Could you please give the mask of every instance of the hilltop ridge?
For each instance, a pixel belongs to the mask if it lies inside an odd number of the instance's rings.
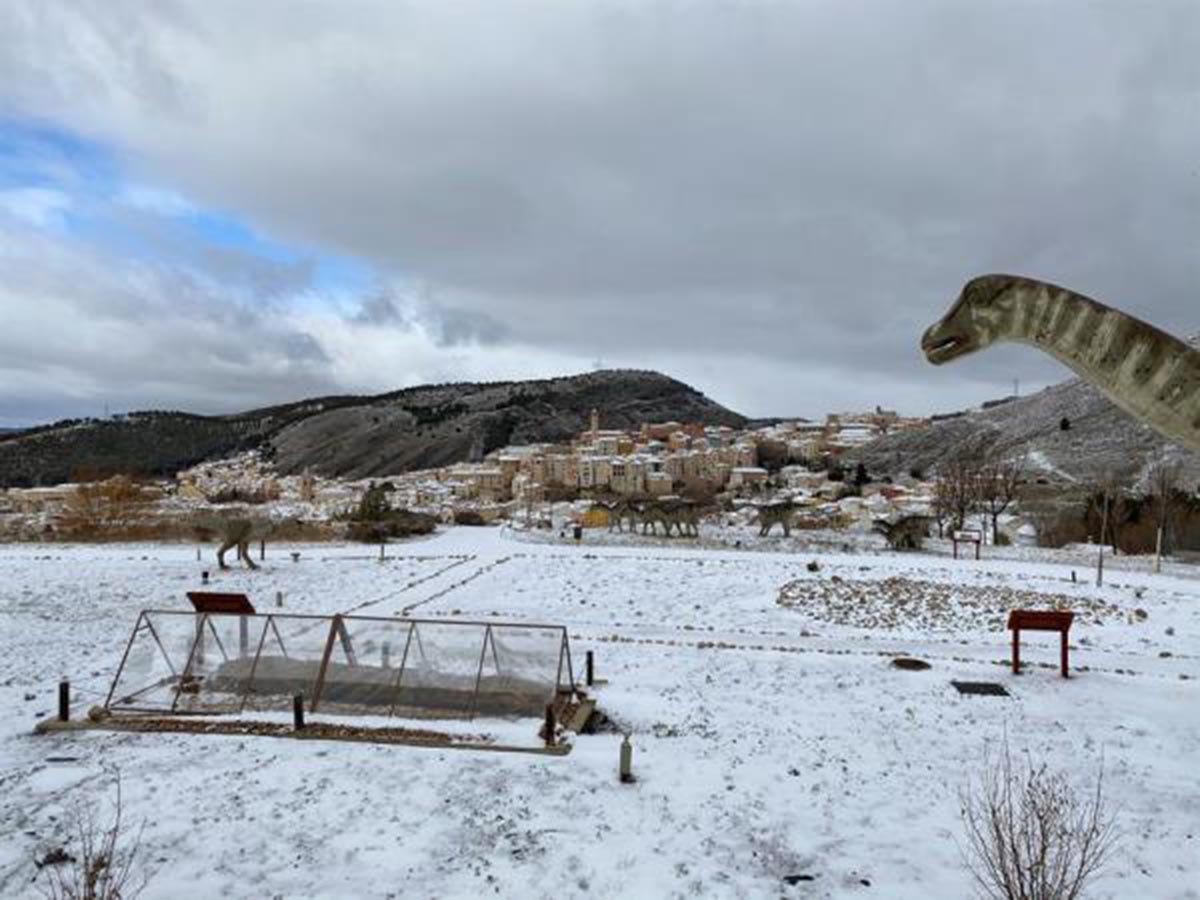
[[[422,385],[370,396],[340,395],[308,399],[226,415],[202,415],[180,411],[140,411],[104,419],[68,420],[0,436],[0,487],[59,483],[81,474],[96,478],[118,473],[169,475],[188,465],[259,447],[284,474],[309,470],[328,477],[369,477],[443,465],[482,455],[506,444],[565,440],[585,428],[592,409],[598,409],[606,426],[630,429],[645,421],[672,420],[740,426],[747,420],[682,382],[651,370],[607,370],[538,380]]]

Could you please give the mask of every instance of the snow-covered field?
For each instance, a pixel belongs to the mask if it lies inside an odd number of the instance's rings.
[[[746,540],[757,552],[589,535],[582,546],[521,540],[495,529],[456,528],[425,541],[389,548],[386,562],[360,546],[271,547],[262,572],[218,572],[187,546],[0,545],[0,897],[37,896],[33,858],[61,841],[66,815],[75,799],[111,797],[112,768],[121,772],[126,817],[143,828],[143,860],[154,871],[145,898],[230,897],[674,896],[960,898],[972,891],[959,852],[958,787],[999,738],[1086,783],[1103,760],[1107,790],[1120,809],[1121,849],[1094,893],[1104,897],[1200,897],[1200,574],[1178,565],[1159,577],[1118,561],[1099,590],[1074,555],[954,561],[942,555],[818,552],[791,542]],[[182,608],[207,567],[214,589],[246,591],[261,609],[274,608],[279,591],[286,611],[534,620],[568,625],[577,669],[587,649],[596,650],[601,708],[634,738],[636,785],[617,783],[618,735],[580,736],[564,758],[259,738],[93,732],[32,736],[34,722],[53,712],[57,678],[71,676],[79,714],[106,690],[139,608]],[[1025,635],[1026,675],[1007,672],[1008,637],[1000,625],[1007,607],[1057,605],[1081,612],[1072,634],[1073,679],[1056,677],[1057,635]],[[959,696],[950,679],[1001,681],[1010,698]],[[898,672],[888,661],[899,652],[932,662],[929,672]]]

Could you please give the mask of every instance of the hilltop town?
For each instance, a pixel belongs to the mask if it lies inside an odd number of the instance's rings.
[[[265,453],[250,451],[183,469],[172,479],[151,480],[139,486],[135,515],[142,525],[157,520],[159,532],[188,537],[180,516],[194,511],[253,506],[270,516],[296,516],[311,523],[306,536],[341,536],[331,522],[348,515],[371,485],[386,484],[391,506],[431,514],[441,521],[472,520],[609,525],[608,518],[592,501],[610,498],[684,498],[709,504],[716,498],[760,502],[784,500],[808,505],[814,526],[862,520],[928,508],[929,490],[916,479],[857,485],[848,492],[840,461],[844,454],[882,436],[927,427],[930,419],[905,417],[879,408],[870,412],[829,414],[823,423],[789,419],[753,429],[677,422],[647,422],[633,429],[605,428],[600,409],[592,410],[588,428],[569,442],[506,446],[470,462],[367,479],[324,478],[310,473],[282,476]],[[69,484],[40,488],[14,488],[0,493],[0,534],[25,538],[84,537],[71,529],[78,524],[80,486]],[[100,538],[106,523],[120,532],[131,523],[108,516],[95,523]]]

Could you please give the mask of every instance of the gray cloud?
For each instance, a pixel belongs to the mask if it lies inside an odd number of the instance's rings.
[[[1011,270],[1060,281],[1178,332],[1195,330],[1200,276],[1200,115],[1200,7],[1187,1],[1147,4],[906,2],[870,4],[594,3],[367,4],[346,10],[287,4],[11,5],[1,15],[0,79],[8,107],[43,114],[98,136],[198,202],[239,211],[273,235],[358,256],[425,289],[432,300],[409,308],[368,296],[357,314],[360,327],[426,328],[437,346],[474,352],[484,369],[498,346],[523,346],[551,357],[667,368],[750,413],[807,412],[878,402],[930,410],[983,399],[1008,389],[1014,376],[1033,386],[1061,377],[1062,369],[1027,350],[999,350],[943,372],[925,366],[915,348],[922,327],[943,312],[965,279],[982,271]],[[288,291],[287,282],[252,287],[263,294]]]

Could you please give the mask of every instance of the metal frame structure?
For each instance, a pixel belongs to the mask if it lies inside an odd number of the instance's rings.
[[[173,610],[143,610],[139,615],[105,701],[105,708],[116,712],[209,715],[244,711],[251,698],[259,696],[253,689],[270,633],[282,659],[292,659],[278,625],[285,623],[300,626],[292,635],[293,639],[325,626],[328,630],[310,689],[304,691],[310,711],[318,711],[326,694],[331,661],[339,648],[344,668],[379,671],[381,667],[361,664],[349,629],[356,627],[405,630],[404,647],[394,677],[383,688],[391,698],[386,717],[395,717],[405,685],[405,676],[417,667],[411,664],[414,648],[423,666],[437,653],[427,654],[420,629],[436,631],[446,628],[463,631],[463,642],[456,647],[469,646],[469,630],[480,631],[479,661],[475,671],[473,691],[448,689],[450,694],[463,694],[461,709],[440,708],[445,717],[463,716],[473,720],[480,710],[480,697],[489,648],[498,679],[505,682],[496,637],[511,633],[527,636],[536,632],[550,649],[557,640],[557,665],[549,661],[544,684],[550,685],[549,667],[553,667],[553,686],[539,702],[548,703],[561,693],[575,693],[575,687],[568,635],[565,626],[518,622],[499,622],[342,615],[325,616],[304,614],[200,612]],[[223,663],[253,657],[239,691],[220,691],[239,695],[234,709],[190,709],[180,705],[181,696],[199,693],[205,675],[196,672],[206,664],[206,635],[210,635]],[[134,647],[147,631],[170,672],[130,693],[118,692]],[[154,623],[188,618],[194,622],[183,668],[179,670]],[[217,626],[237,619],[238,637],[237,656],[222,642]],[[166,688],[174,695],[169,709],[138,702],[138,697]],[[382,646],[382,670],[391,669],[388,643]],[[262,623],[256,645],[251,649],[250,635]],[[377,674],[371,682],[379,688]]]

